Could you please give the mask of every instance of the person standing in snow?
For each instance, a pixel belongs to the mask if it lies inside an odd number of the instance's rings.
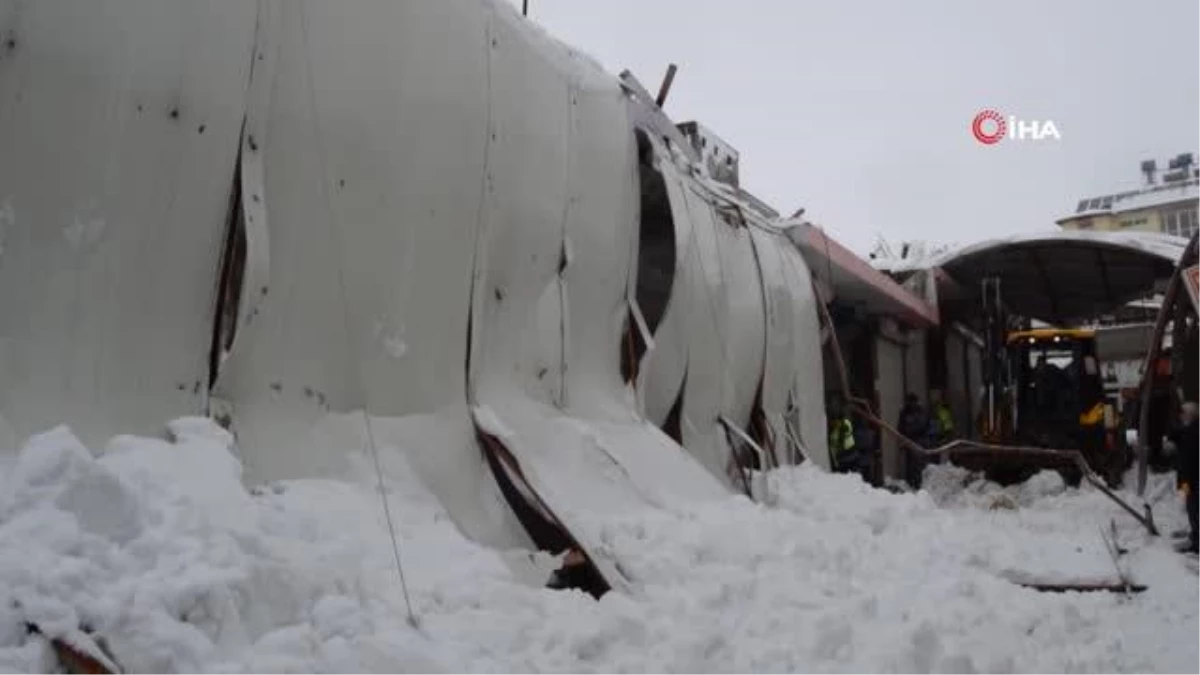
[[[955,427],[952,412],[944,401],[941,390],[935,389],[930,391],[931,413],[929,421],[930,433],[929,443],[935,447],[950,441],[954,437]]]
[[[904,405],[901,411],[897,430],[908,439],[923,447],[927,447],[929,423],[928,416],[916,395],[910,392],[906,396]],[[919,453],[910,451],[908,455],[908,481],[914,487],[918,487],[925,464],[925,456]]]
[[[1200,441],[1197,423],[1197,402],[1189,401],[1182,404],[1179,426],[1169,432],[1169,436],[1176,446],[1179,480],[1183,483],[1186,496],[1186,508],[1190,526],[1189,541],[1181,548],[1181,552],[1198,552],[1198,536],[1197,511],[1200,498],[1200,490],[1197,485],[1200,462],[1198,456]]]
[[[834,471],[846,473],[859,472],[861,460],[855,439],[854,426],[849,417],[845,412],[845,405],[839,397],[833,397],[829,405],[829,449]]]

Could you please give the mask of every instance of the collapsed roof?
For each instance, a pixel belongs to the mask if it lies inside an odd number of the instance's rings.
[[[1187,244],[1186,239],[1154,233],[1065,231],[1050,233],[1026,234],[986,241],[944,254],[932,262],[969,293],[978,288],[986,277],[999,277],[1002,296],[1010,312],[1055,324],[1063,324],[1107,313],[1130,301],[1153,293],[1157,285],[1169,278]]]
[[[210,415],[234,432],[248,483],[354,472],[365,449],[382,475],[379,449],[397,448],[466,535],[497,548],[580,549],[612,586],[624,577],[602,541],[598,517],[751,491],[751,470],[804,460],[827,466],[818,309],[807,264],[747,194],[710,179],[683,135],[631,78],[614,78],[578,52],[548,37],[506,2],[442,3],[170,3],[45,1],[28,5],[0,0],[0,31],[14,46],[0,64],[0,317],[0,449],[61,423],[95,447],[117,433],[155,434],[172,417]]]

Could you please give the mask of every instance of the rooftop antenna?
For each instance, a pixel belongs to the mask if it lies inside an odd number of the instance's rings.
[[[663,107],[677,71],[677,64],[671,63],[668,67],[656,99],[656,104],[659,108]]]

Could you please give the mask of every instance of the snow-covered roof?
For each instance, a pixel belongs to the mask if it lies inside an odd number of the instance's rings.
[[[906,241],[895,245],[880,239],[870,254],[869,259],[871,266],[880,271],[893,274],[907,272],[929,268],[931,262],[948,251],[958,247],[957,245],[947,244],[934,244],[923,241]],[[898,246],[899,253],[895,252]]]
[[[966,288],[977,288],[985,277],[999,277],[1005,301],[1016,313],[1058,324],[1096,316],[1152,292],[1156,283],[1172,274],[1188,243],[1184,238],[1159,233],[1135,232],[1057,231],[1016,235],[984,241],[940,256],[933,263]]]
[[[1089,244],[1134,250],[1162,258],[1174,264],[1180,259],[1188,243],[1186,238],[1155,232],[1129,231],[1106,232],[1102,231],[1072,231],[1024,233],[981,241],[959,249],[947,251],[931,260],[932,266],[943,266],[957,259],[1000,247],[1037,243],[1046,244],[1060,243],[1066,245],[1073,243]]]
[[[1188,200],[1200,200],[1200,183],[1195,181],[1172,186],[1163,186],[1153,190],[1143,192],[1115,201],[1112,209],[1115,213],[1161,206],[1176,202]]]
[[[1146,189],[1081,200],[1074,212],[1058,221],[1062,222],[1095,215],[1117,214],[1132,211],[1163,206],[1174,203],[1190,200],[1200,200],[1200,180],[1189,180],[1182,182],[1156,186]]]

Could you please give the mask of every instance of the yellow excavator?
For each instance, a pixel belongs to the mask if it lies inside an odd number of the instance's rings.
[[[1001,353],[995,362],[999,372],[986,392],[978,422],[980,437],[987,443],[1078,450],[1090,466],[1112,484],[1117,482],[1127,463],[1126,452],[1117,429],[1117,418],[1113,404],[1106,399],[1101,366],[1097,356],[1095,331],[1087,329],[1040,328],[1008,332]],[[1079,479],[1065,462],[1064,474],[1072,484]],[[1050,467],[1025,464],[1022,474]],[[1007,477],[1019,481],[1024,475]]]

